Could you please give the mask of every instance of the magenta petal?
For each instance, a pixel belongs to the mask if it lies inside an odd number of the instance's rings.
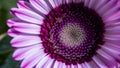
[[[72,3],[72,0],[66,0],[66,3]]]
[[[33,34],[38,35],[40,34],[40,28],[42,28],[38,25],[31,24],[25,23],[15,23],[13,26],[14,29],[19,32],[24,33],[32,34],[35,35]]]
[[[57,61],[55,61],[53,68],[58,68],[59,66],[59,62]]]
[[[106,46],[102,46],[103,50],[109,54],[113,57],[119,62],[120,60],[119,55],[120,57],[120,49],[119,45],[112,44],[110,43],[111,44],[106,44]]]
[[[96,63],[96,61],[95,63],[92,59],[92,61],[88,62],[91,67],[92,68],[99,68],[99,67]]]
[[[22,9],[12,8],[11,11],[13,13],[15,13],[13,14],[22,20],[29,22],[36,23],[37,24],[41,24],[41,23],[43,19],[43,17],[32,11],[26,9]]]
[[[36,44],[41,43],[41,38],[40,40],[39,36],[24,36],[20,35],[22,36],[18,36],[13,39],[12,39],[11,43],[13,47],[20,47],[31,46]]]
[[[104,22],[108,22],[109,24],[109,22],[120,18],[120,11],[117,12],[113,14],[107,18],[104,19]],[[113,21],[113,23],[114,23],[114,22]]]
[[[54,9],[56,6],[55,1],[53,0],[48,0]]]
[[[36,9],[44,14],[49,14],[47,13],[51,10],[50,9],[47,4],[46,4],[44,0],[30,0],[30,2],[35,9],[36,7]]]
[[[91,0],[83,0],[84,2],[84,6],[88,6],[89,5],[89,1]]]
[[[43,68],[45,66],[43,65],[47,63],[46,62],[50,59],[51,59],[49,56],[49,55],[45,56],[44,56],[37,65],[36,68]]]
[[[80,3],[82,1],[80,0],[73,0],[74,3]]]
[[[105,12],[106,11],[110,9],[112,8],[110,7],[113,7],[116,3],[117,5],[117,0],[112,0],[110,1],[104,5],[104,6],[97,10],[99,14],[99,15],[103,16],[103,15]]]
[[[81,64],[77,64],[77,66],[78,68],[82,68],[82,65]]]
[[[22,33],[16,31],[13,29],[9,29],[7,33],[8,33],[9,36],[14,37],[18,36],[18,35]]]
[[[94,8],[96,5],[96,4],[100,3],[96,1],[98,0],[90,0],[88,7],[94,9]]]
[[[99,0],[96,2],[98,2],[95,7],[94,9],[97,11],[99,9],[105,5],[108,1],[109,0]]]
[[[93,56],[93,58],[92,58],[95,63],[101,68],[107,68],[107,64],[106,66],[103,61],[97,56]]]
[[[18,6],[18,8],[27,9],[29,10],[30,8],[27,5],[29,5],[29,3],[24,1],[18,1],[17,6]],[[28,4],[26,5],[26,4]]]
[[[120,40],[120,35],[105,35],[105,39],[112,40]]]
[[[46,63],[45,61],[45,64],[41,67],[44,68],[52,68],[55,60],[50,58],[49,59]]]
[[[24,57],[26,58],[22,61],[21,66],[23,68],[31,68],[35,67],[35,66],[40,60],[40,56],[44,54],[39,53],[43,51],[43,49],[39,50],[41,49],[35,49],[37,50],[33,50],[35,51],[30,54],[26,56],[28,57]],[[34,56],[33,57],[33,55],[34,55]]]
[[[42,45],[41,47],[39,43],[38,45],[36,45],[28,47],[18,49],[17,48],[13,54],[13,58],[16,60],[22,60],[23,59],[28,55],[34,52],[36,51],[34,50],[38,50],[43,48]],[[32,48],[32,49],[31,50],[31,48]]]
[[[15,22],[11,20],[7,20],[7,25],[10,27],[12,27],[14,23]]]
[[[108,66],[106,67],[113,68],[115,66],[116,66],[117,63],[114,58],[105,52],[101,49],[100,49],[96,52],[100,55],[100,59]]]

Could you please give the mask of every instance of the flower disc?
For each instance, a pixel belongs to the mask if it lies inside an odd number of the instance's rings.
[[[103,34],[105,30],[104,29],[104,25],[102,20],[100,16],[93,10],[83,6],[83,3],[71,3],[67,4],[63,4],[57,7],[51,11],[50,11],[48,15],[46,15],[46,19],[44,20],[44,24],[41,26],[44,28],[41,28],[41,38],[43,42],[43,46],[45,47],[45,52],[52,55],[51,56],[51,57],[59,61],[65,62],[67,64],[74,64],[81,63],[85,61],[89,61],[91,58],[95,53],[95,51],[99,48],[98,44],[99,45],[104,43],[103,38],[104,37]]]

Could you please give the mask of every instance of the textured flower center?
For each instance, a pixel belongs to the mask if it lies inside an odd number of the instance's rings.
[[[67,46],[70,46],[71,47],[80,45],[84,40],[85,36],[85,34],[82,28],[81,29],[79,25],[74,23],[75,24],[70,24],[64,25],[60,33],[60,37],[61,43],[62,43]]]
[[[50,54],[51,58],[55,58],[53,59],[63,62],[67,64],[75,64],[80,63],[91,60],[91,57],[95,54],[96,50],[100,47],[97,45],[103,44],[104,42],[103,40],[104,26],[103,22],[100,16],[93,10],[83,6],[83,3],[72,3],[68,4],[64,4],[57,7],[50,11],[48,15],[47,14],[43,24],[42,23],[41,33],[40,31],[41,35],[40,35],[42,42],[43,40],[43,45],[46,53]]]

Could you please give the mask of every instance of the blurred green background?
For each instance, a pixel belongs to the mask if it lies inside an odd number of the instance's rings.
[[[19,63],[16,61],[12,59],[13,48],[10,46],[10,41],[12,38],[7,35],[7,32],[8,28],[6,24],[7,19],[13,18],[12,17],[9,12],[9,11],[11,7],[16,7],[16,4],[17,0],[0,0],[0,68],[19,68]]]

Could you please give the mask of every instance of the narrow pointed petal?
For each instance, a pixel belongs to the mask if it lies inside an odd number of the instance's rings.
[[[42,68],[53,68],[54,62],[55,60],[50,58],[43,66]]]
[[[92,68],[90,64],[87,62],[83,63],[85,64],[85,68]]]
[[[33,34],[39,35],[40,34],[40,30],[41,26],[32,24],[24,23],[15,23],[13,26],[13,28],[17,31],[23,33],[32,34],[35,35]]]
[[[22,33],[18,32],[13,29],[9,29],[7,33],[9,36],[14,37],[15,37],[21,34]]]
[[[15,13],[13,14],[22,20],[29,22],[36,23],[36,24],[40,24],[43,19],[43,17],[32,11],[26,9],[22,9],[12,8],[11,11],[13,13]]]
[[[103,50],[100,49],[96,52],[100,55],[100,59],[108,66],[106,67],[113,68],[115,65],[116,67],[117,61],[116,63],[115,59],[108,54],[103,51]]]
[[[31,46],[35,44],[41,43],[41,38],[40,40],[39,36],[18,36],[14,38],[11,42],[12,46],[15,47],[20,47]]]
[[[73,0],[74,3],[80,3],[82,1],[80,0]]]
[[[33,53],[26,56],[24,60],[23,60],[21,64],[21,68],[33,68],[40,60],[40,56],[43,55],[39,53],[44,51],[42,50],[44,49],[39,49],[41,48],[34,50],[34,52]],[[34,55],[34,56],[33,57],[33,55]]]
[[[77,66],[78,68],[82,68],[82,65],[81,64],[77,64]]]
[[[104,6],[97,10],[97,11],[99,14],[100,15],[103,17],[103,15],[105,12],[106,11],[112,8],[110,7],[114,7],[112,6],[115,5],[117,2],[117,0],[112,0],[110,1],[104,5]]]
[[[42,58],[37,65],[36,68],[43,68],[44,67],[44,63],[45,65],[49,59],[52,59],[48,56],[50,55],[44,55],[44,57],[42,57]]]
[[[55,0],[48,0],[54,9],[56,6],[56,5],[54,1]]]
[[[109,0],[99,0],[97,4],[94,9],[96,10],[96,11],[104,6],[108,1]]]
[[[86,8],[89,4],[89,0],[84,0],[84,6],[86,6]]]
[[[104,22],[108,22],[108,23],[112,21],[120,18],[120,11],[117,12],[108,17],[104,19]],[[113,21],[112,23],[114,23]]]
[[[18,1],[17,4],[18,8],[26,9],[30,10],[30,8],[26,5],[29,5],[29,3],[24,1]]]
[[[57,61],[55,61],[53,68],[58,68],[59,64],[59,62]]]
[[[30,2],[35,9],[36,7],[36,9],[44,14],[48,14],[48,13],[51,9],[49,7],[45,2],[44,0],[30,0]]]
[[[100,58],[95,55],[95,56],[92,57],[93,61],[101,68],[107,68],[107,66],[103,63],[104,62],[100,60]]]
[[[96,7],[97,1],[98,0],[90,0],[89,3],[88,7],[94,9],[95,5]]]
[[[39,45],[36,45],[28,47],[18,49],[17,48],[13,54],[13,58],[16,60],[20,60],[24,59],[27,55],[34,53],[35,51],[43,48],[43,47],[38,44]]]

